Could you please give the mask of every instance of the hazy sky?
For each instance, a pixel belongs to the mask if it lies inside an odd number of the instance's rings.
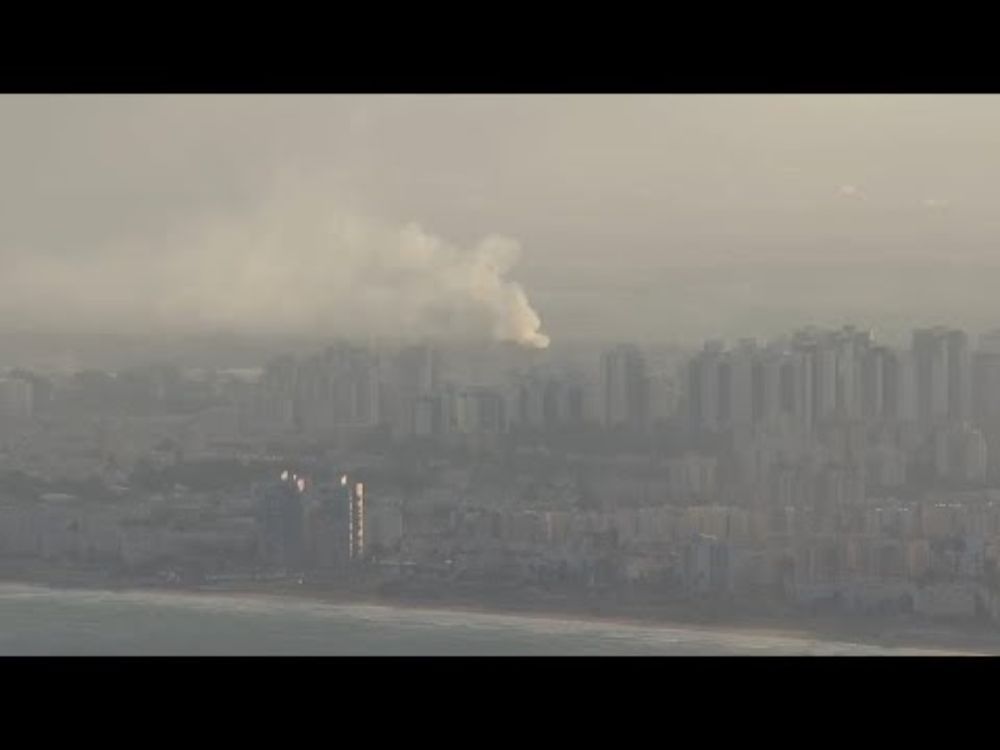
[[[977,328],[1000,324],[995,280],[1000,280],[1000,97],[981,96],[450,96],[0,96],[0,318],[4,327],[132,330],[148,327],[272,329],[312,326],[337,332],[486,326],[496,336],[505,316],[530,328],[532,307],[553,339],[585,335],[669,340],[782,331],[801,322],[857,322],[891,330],[939,320]]]

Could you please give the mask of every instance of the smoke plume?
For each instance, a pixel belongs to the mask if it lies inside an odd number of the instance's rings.
[[[26,327],[75,331],[92,330],[133,332],[147,330],[179,332],[226,331],[245,333],[451,338],[490,338],[534,348],[548,347],[549,339],[522,286],[507,277],[519,258],[518,242],[494,234],[465,250],[412,224],[393,226],[352,211],[339,210],[319,195],[280,194],[249,214],[213,219],[160,243],[144,246],[126,245],[71,257],[16,253],[8,273],[0,283],[0,313]]]

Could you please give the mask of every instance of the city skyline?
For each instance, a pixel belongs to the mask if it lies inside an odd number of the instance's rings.
[[[614,641],[630,619],[647,619],[682,652],[692,641],[678,625],[725,628],[757,645],[753,628],[799,629],[798,648],[897,649],[918,644],[1000,653],[1000,268],[995,192],[1000,169],[1000,98],[994,96],[562,95],[10,95],[0,97],[0,567],[3,647],[25,651],[99,642],[105,650],[147,649],[172,641],[191,652],[228,651],[248,642],[301,650],[421,650],[403,608],[418,606],[471,627],[476,617],[530,613],[568,642],[580,634],[557,617],[599,620]],[[197,601],[205,618],[225,618],[225,643],[186,615],[158,616],[158,601]],[[309,622],[293,637],[272,613],[297,601]],[[107,603],[111,626],[77,608],[87,597]],[[422,631],[452,651],[460,641],[436,626]],[[390,633],[372,612],[377,604],[401,617]],[[141,613],[122,605],[130,588],[151,604]],[[491,635],[472,650],[504,642]]]

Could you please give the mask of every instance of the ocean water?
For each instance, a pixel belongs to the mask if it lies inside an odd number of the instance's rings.
[[[417,656],[484,655],[903,655],[934,652],[735,631],[717,631],[694,628],[623,625],[601,622],[367,605],[336,605],[271,596],[62,590],[16,585],[0,585],[0,655],[151,655],[413,655]]]

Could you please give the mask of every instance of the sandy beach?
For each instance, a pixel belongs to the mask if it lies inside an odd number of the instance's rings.
[[[709,633],[807,641],[828,640],[892,648],[922,650],[928,655],[953,656],[1000,655],[1000,632],[977,631],[967,632],[948,623],[936,624],[912,623],[901,627],[899,622],[841,618],[803,619],[785,624],[774,618],[738,616],[707,622],[680,608],[665,608],[650,606],[605,606],[596,611],[582,603],[556,606],[549,602],[525,600],[499,603],[478,602],[465,597],[443,597],[430,600],[414,597],[387,597],[283,585],[273,586],[235,586],[189,589],[187,593],[208,593],[235,596],[281,597],[335,605],[365,605],[421,611],[500,615],[512,617],[649,628],[680,629]]]
[[[368,583],[346,580],[300,584],[294,581],[243,581],[197,585],[149,585],[133,580],[115,580],[102,570],[7,562],[0,566],[0,582],[58,589],[85,589],[170,595],[280,598],[338,606],[370,606],[421,611],[491,615],[634,627],[678,628],[709,633],[741,634],[754,637],[836,641],[892,648],[920,649],[941,654],[970,655],[1000,655],[1000,630],[976,623],[933,622],[899,618],[810,615],[801,613],[757,614],[719,610],[711,611],[695,602],[675,602],[658,604],[596,600],[526,591],[494,593],[470,590],[462,591],[443,585],[421,590],[401,590],[387,593]]]
[[[792,615],[788,616],[719,612],[707,614],[696,606],[681,603],[665,605],[584,600],[527,593],[490,597],[438,587],[430,596],[427,592],[403,591],[387,594],[351,581],[304,585],[289,581],[237,582],[178,586],[145,585],[132,581],[115,581],[95,571],[24,566],[13,569],[0,567],[0,580],[6,583],[58,589],[81,589],[200,597],[279,598],[336,606],[362,606],[475,615],[489,615],[645,628],[681,629],[709,633],[814,641],[835,641],[888,648],[913,649],[936,655],[1000,655],[1000,631],[974,623],[931,622],[897,618]]]

